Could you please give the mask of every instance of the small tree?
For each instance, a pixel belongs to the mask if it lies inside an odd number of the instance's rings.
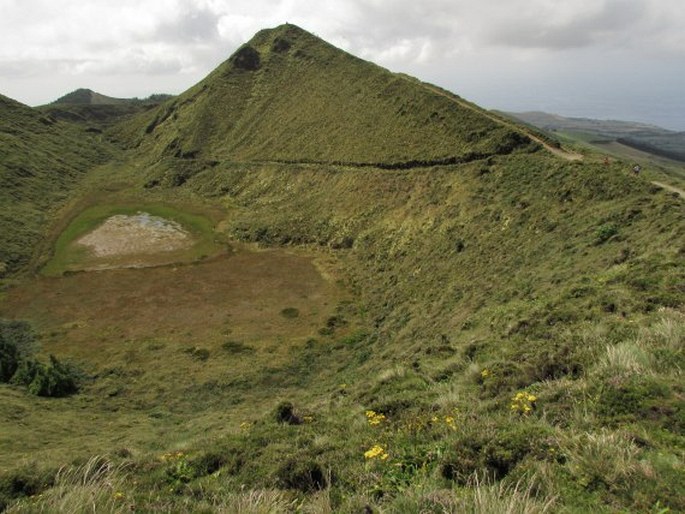
[[[8,383],[18,368],[18,352],[15,344],[11,342],[0,339],[0,382]]]
[[[0,320],[0,382],[9,382],[17,369],[22,355],[28,352],[30,346],[36,338],[29,324],[23,321],[5,320]]]
[[[22,361],[12,381],[17,384],[25,385],[31,394],[46,397],[63,397],[78,392],[78,374],[75,369],[58,361],[53,355],[50,355],[50,364],[46,365],[38,361],[31,359]]]

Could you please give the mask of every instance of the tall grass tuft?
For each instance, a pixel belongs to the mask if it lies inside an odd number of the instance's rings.
[[[580,484],[589,489],[594,489],[603,485],[612,488],[624,483],[635,475],[639,469],[639,448],[625,434],[604,429],[598,433],[581,434],[559,442],[560,447],[568,462],[568,468],[573,476]]]
[[[459,514],[544,514],[553,511],[556,501],[556,496],[536,492],[534,486],[536,480],[527,480],[523,478],[514,483],[498,482],[494,483],[487,479],[474,474],[470,479],[464,492],[459,492],[449,489],[425,489],[421,488],[408,491],[394,501],[388,512],[405,514],[422,513]]]
[[[124,485],[126,474],[125,466],[114,464],[102,457],[96,456],[81,466],[61,468],[55,477],[54,486],[42,493],[22,500],[7,510],[8,513],[71,513],[75,514],[98,513],[117,513],[130,512],[132,503],[129,498],[127,489]]]

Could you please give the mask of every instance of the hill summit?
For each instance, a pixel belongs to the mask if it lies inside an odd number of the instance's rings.
[[[287,24],[259,32],[201,82],[143,119],[132,137],[158,157],[204,158],[214,160],[304,162],[329,163],[395,168],[465,162],[486,156],[536,147],[524,133],[491,119],[485,112],[453,95],[403,75],[396,74],[347,53],[294,25]]]
[[[80,88],[59,98],[50,105],[70,104],[71,105],[114,105],[128,103],[131,100],[110,97],[85,88]]]

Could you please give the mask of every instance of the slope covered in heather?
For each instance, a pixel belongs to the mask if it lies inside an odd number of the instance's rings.
[[[7,271],[15,271],[26,265],[38,242],[44,234],[50,210],[64,200],[77,181],[90,169],[110,157],[103,149],[97,137],[3,96],[0,96],[0,202],[3,208],[0,212],[0,265]]]

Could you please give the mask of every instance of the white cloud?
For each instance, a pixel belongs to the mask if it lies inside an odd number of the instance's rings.
[[[618,61],[633,62],[636,68],[649,61],[651,73],[660,73],[658,63],[664,62],[663,69],[685,56],[685,4],[680,0],[385,0],[81,0],[0,0],[0,92],[30,103],[45,102],[67,92],[50,89],[67,83],[87,87],[92,83],[110,85],[105,95],[140,88],[139,95],[148,94],[161,85],[164,91],[179,92],[199,80],[260,29],[292,22],[355,54],[395,70],[422,74],[419,78],[442,81],[442,85],[458,87],[462,84],[497,80],[496,71],[507,74],[506,80],[514,80],[518,70],[533,81],[536,73],[555,73],[565,67],[580,69],[591,66],[597,74],[610,73]],[[683,81],[684,70],[675,80]]]

